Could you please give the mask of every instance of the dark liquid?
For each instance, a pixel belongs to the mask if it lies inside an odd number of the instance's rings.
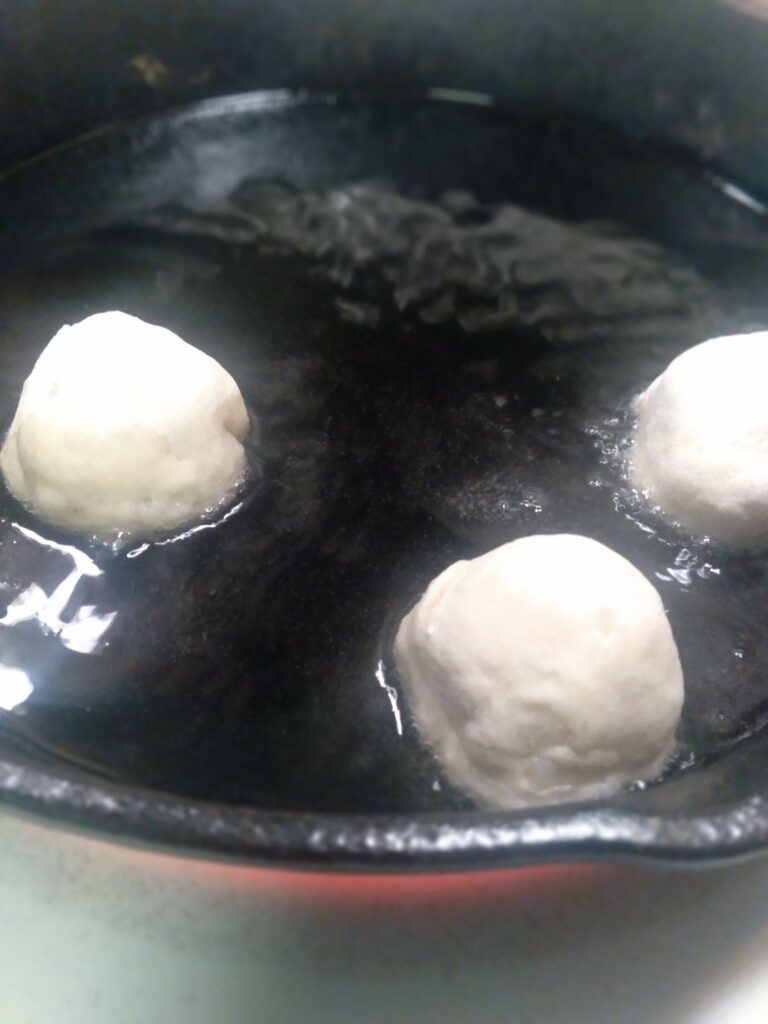
[[[399,618],[432,577],[450,563],[530,532],[581,532],[603,541],[632,560],[662,592],[684,663],[687,694],[677,771],[717,756],[759,726],[767,710],[766,558],[726,556],[658,523],[624,495],[620,454],[627,432],[627,404],[678,352],[705,337],[768,326],[768,233],[760,211],[729,196],[701,171],[587,124],[506,110],[434,102],[277,101],[254,97],[200,108],[105,133],[32,164],[0,184],[3,276],[0,280],[0,417],[6,426],[35,357],[59,326],[102,310],[121,309],[170,328],[220,360],[234,374],[259,424],[258,471],[240,507],[219,524],[179,538],[128,538],[114,548],[66,535],[38,521],[6,495],[0,513],[1,694],[3,743],[24,745],[120,779],[185,794],[272,807],[344,811],[409,811],[466,806],[419,740],[391,665],[389,645]],[[45,545],[75,545],[80,555]]]

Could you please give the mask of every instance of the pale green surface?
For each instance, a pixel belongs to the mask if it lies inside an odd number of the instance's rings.
[[[497,880],[475,885],[475,900],[466,900],[451,881],[418,896],[385,883],[381,891],[366,885],[342,902],[332,882],[302,878],[296,891],[288,892],[284,878],[122,849],[6,816],[0,817],[0,883],[3,905],[0,933],[0,1022],[6,1024],[249,1024],[431,1022],[450,1024],[764,1024],[768,1017],[768,860],[707,872],[578,867],[528,872],[500,887]]]

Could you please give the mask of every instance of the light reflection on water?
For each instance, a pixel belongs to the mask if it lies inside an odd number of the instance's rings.
[[[0,709],[7,711],[12,711],[21,707],[27,700],[34,690],[33,683],[25,671],[17,667],[0,665]]]
[[[48,590],[33,580],[10,601],[0,623],[7,630],[32,622],[37,623],[44,636],[55,636],[65,648],[80,654],[94,654],[104,643],[104,637],[116,616],[116,611],[99,612],[95,604],[83,603],[67,616],[67,610],[75,597],[77,589],[83,579],[101,576],[103,572],[89,555],[76,547],[57,543],[45,538],[29,528],[14,523],[12,529],[29,541],[62,555],[69,561],[71,567],[62,580]],[[28,676],[20,668],[8,665],[0,665],[0,706],[9,709],[25,701],[34,688]],[[27,681],[23,686],[18,682],[21,676]],[[10,696],[6,697],[6,683]]]

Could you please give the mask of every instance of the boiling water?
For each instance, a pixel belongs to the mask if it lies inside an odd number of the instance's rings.
[[[33,747],[39,756],[76,762],[94,772],[175,792],[271,807],[377,811],[466,806],[419,741],[391,663],[391,637],[402,614],[444,566],[530,532],[577,531],[601,539],[634,562],[662,593],[682,655],[687,694],[677,771],[717,756],[759,726],[767,709],[766,666],[768,580],[764,558],[727,556],[657,520],[631,497],[621,476],[629,432],[629,401],[681,350],[705,337],[768,326],[768,235],[759,205],[701,170],[587,124],[504,109],[425,100],[374,102],[256,96],[209,104],[97,135],[20,169],[0,184],[3,276],[0,280],[0,417],[6,426],[36,354],[60,325],[114,307],[165,325],[218,359],[235,375],[259,425],[250,456],[260,467],[242,500],[222,518],[171,537],[120,537],[111,545],[62,534],[4,496],[0,510],[0,692],[3,744]]]

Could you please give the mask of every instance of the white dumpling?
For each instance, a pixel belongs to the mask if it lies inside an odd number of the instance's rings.
[[[242,442],[248,432],[249,416],[236,382],[220,364],[167,329],[118,311],[93,315],[79,323],[62,327],[42,352],[25,383],[14,418],[0,454],[0,464],[10,491],[41,517],[62,527],[99,534],[115,531],[154,531],[186,524],[229,498],[243,477],[246,461]]]
[[[768,541],[768,331],[709,339],[679,355],[636,401],[638,421],[635,442],[631,451],[632,481],[662,512],[692,532],[737,547]]]
[[[657,591],[631,563],[597,541],[574,535],[539,535],[516,540],[473,560],[456,562],[439,575],[400,625],[395,644],[396,661],[417,725],[453,781],[491,808],[509,808],[610,795],[629,782],[656,777],[671,756],[683,699],[683,677],[676,645]]]

